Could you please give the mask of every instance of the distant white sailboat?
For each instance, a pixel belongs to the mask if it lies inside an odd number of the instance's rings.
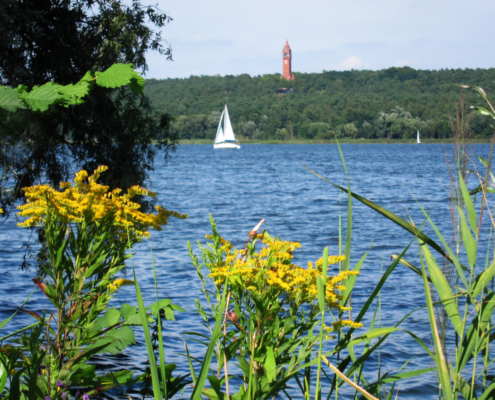
[[[240,149],[240,145],[237,143],[236,139],[231,123],[227,107],[225,104],[225,108],[221,115],[220,121],[218,127],[214,143],[214,149],[227,148],[233,148]]]
[[[417,132],[417,144],[421,144],[420,136],[419,129]]]

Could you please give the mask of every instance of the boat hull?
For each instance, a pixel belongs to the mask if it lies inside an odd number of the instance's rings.
[[[240,149],[241,146],[236,143],[232,142],[231,143],[228,142],[224,143],[214,144],[214,149]]]

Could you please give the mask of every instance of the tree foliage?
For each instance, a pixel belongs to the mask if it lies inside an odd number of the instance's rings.
[[[2,149],[0,157],[4,178],[16,182],[11,192],[2,191],[0,196],[3,206],[19,196],[21,187],[29,186],[42,179],[47,180],[53,185],[67,179],[72,165],[93,171],[98,165],[108,165],[113,173],[104,178],[111,187],[127,188],[132,184],[142,184],[150,170],[157,149],[174,147],[176,141],[169,131],[169,116],[165,113],[157,112],[146,97],[135,94],[140,78],[132,79],[130,88],[108,89],[122,84],[114,70],[109,81],[105,71],[114,64],[131,64],[143,72],[147,70],[145,55],[148,50],[155,50],[171,58],[170,48],[163,47],[161,36],[150,27],[163,28],[171,19],[154,7],[142,6],[140,0],[134,0],[129,7],[119,0],[5,0],[0,3],[0,84],[10,87],[11,108],[20,108],[29,103],[29,108],[39,111],[21,110],[13,114],[0,109],[0,145]],[[86,71],[95,71],[96,85],[84,103],[77,107],[57,108],[57,112],[43,112],[50,101],[69,104],[84,95],[84,84],[77,84]],[[46,99],[50,93],[53,98],[47,102],[40,101],[39,97]],[[65,93],[60,93],[60,87],[66,87]],[[48,81],[57,83],[44,85]],[[8,94],[4,88],[3,97]]]
[[[175,116],[171,129],[183,139],[214,138],[220,112],[224,103],[228,104],[236,134],[242,139],[254,140],[287,139],[303,139],[326,140],[340,137],[374,139],[411,139],[419,129],[423,138],[441,139],[451,136],[450,119],[455,116],[456,109],[455,104],[463,93],[458,84],[478,84],[491,93],[495,90],[495,69],[464,69],[431,71],[395,67],[379,71],[325,71],[321,73],[296,73],[291,92],[284,94],[276,94],[280,87],[287,87],[286,82],[276,74],[250,77],[247,73],[239,76],[195,76],[185,79],[148,80],[145,91],[158,109],[165,110]],[[472,115],[471,122],[472,134],[480,138],[492,137],[493,131],[489,122],[478,115]]]

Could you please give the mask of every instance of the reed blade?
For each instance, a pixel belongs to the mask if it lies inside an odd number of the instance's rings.
[[[146,310],[140,289],[137,277],[135,272],[134,265],[132,267],[134,278],[136,293],[136,297],[138,305],[138,312],[140,316],[142,323],[145,340],[146,347],[148,355],[150,369],[152,380],[153,392],[155,400],[161,400],[162,396],[160,388],[160,383],[157,369],[155,356],[151,339],[147,317]]]
[[[192,400],[197,400],[201,399],[202,392],[207,378],[209,369],[213,355],[214,351],[215,345],[221,334],[222,322],[223,314],[225,309],[226,301],[226,297],[228,282],[228,277],[225,283],[221,302],[218,309],[214,328],[211,337],[199,374],[191,397]]]
[[[426,270],[424,264],[423,257],[420,257],[423,274],[423,283],[427,307],[430,326],[435,349],[435,361],[443,395],[446,400],[453,400],[453,393],[450,380],[449,370],[443,349],[436,322],[431,294],[429,284],[426,278]],[[429,251],[427,247],[422,251]],[[421,251],[421,245],[420,247],[420,253]]]

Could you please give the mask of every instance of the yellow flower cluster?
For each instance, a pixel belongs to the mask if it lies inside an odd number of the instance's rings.
[[[134,285],[134,281],[130,280],[122,279],[118,279],[114,281],[114,282],[107,285],[107,289],[111,291],[115,291],[122,286],[133,285]]]
[[[271,238],[267,233],[258,237],[265,246],[251,258],[243,259],[244,251],[235,250],[229,242],[221,239],[222,249],[225,256],[224,261],[220,267],[212,269],[209,276],[214,280],[217,286],[221,286],[224,282],[226,277],[229,277],[229,282],[234,290],[242,290],[246,289],[254,295],[263,295],[268,294],[276,296],[286,295],[299,303],[310,303],[317,298],[318,293],[316,279],[321,274],[323,259],[316,261],[315,266],[308,262],[308,268],[302,268],[291,263],[293,256],[293,251],[301,247],[299,243],[279,240]],[[348,309],[339,304],[341,297],[339,292],[346,289],[339,283],[358,273],[353,271],[341,271],[337,276],[327,278],[325,299],[328,306],[342,310]],[[329,256],[328,264],[335,264],[345,260],[345,256]]]
[[[156,197],[155,193],[138,186],[131,187],[126,194],[121,195],[121,188],[110,191],[108,186],[97,183],[100,174],[109,168],[105,166],[99,166],[90,177],[84,169],[75,174],[74,184],[64,181],[60,186],[63,191],[58,191],[47,185],[37,185],[23,189],[27,198],[27,203],[18,207],[20,216],[30,217],[18,226],[29,227],[42,224],[50,209],[55,211],[58,217],[68,223],[94,222],[98,223],[109,217],[118,234],[125,238],[128,230],[132,231],[138,238],[149,237],[149,229],[161,230],[161,225],[166,225],[169,217],[184,218],[188,216],[167,210],[159,206],[156,207],[157,214],[147,214],[139,211],[141,205],[130,200],[137,195]]]

